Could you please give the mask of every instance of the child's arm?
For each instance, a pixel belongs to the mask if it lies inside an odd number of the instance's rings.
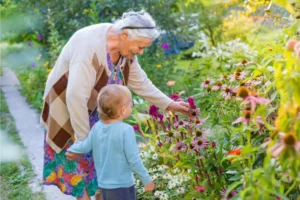
[[[67,151],[70,152],[82,154],[90,152],[92,149],[92,137],[94,129],[93,127],[89,134],[87,138],[85,140],[76,142],[69,148],[68,149]]]
[[[150,176],[147,171],[147,170],[144,166],[139,154],[139,150],[138,149],[134,132],[133,128],[132,127],[125,130],[124,137],[124,148],[125,154],[127,161],[131,167],[132,169],[138,176],[143,183],[145,185],[151,182],[152,180]]]

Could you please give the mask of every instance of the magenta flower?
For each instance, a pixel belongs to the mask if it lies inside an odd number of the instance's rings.
[[[212,148],[215,148],[216,146],[216,142],[214,140],[212,143]]]
[[[169,45],[166,43],[162,43],[161,46],[163,49],[168,50],[169,49]]]
[[[193,97],[189,97],[187,100],[191,109],[196,109],[196,104],[195,106],[194,98]]]
[[[179,97],[181,96],[177,94],[173,94],[169,97],[173,100],[176,101],[182,101],[181,97]]]
[[[227,189],[228,188],[224,187],[223,190],[220,191],[220,193],[223,197],[222,200],[228,200],[233,197],[237,195],[237,192],[234,190],[232,190],[226,197],[226,193]]]
[[[271,100],[257,96],[258,95],[253,96],[255,95],[249,95],[249,96],[245,98],[243,102],[244,104],[249,103],[251,104],[251,110],[254,112],[255,109],[257,104],[264,104],[266,105],[270,103],[271,101]]]
[[[202,193],[206,192],[206,187],[204,186],[197,186],[196,189],[198,192]]]
[[[154,105],[151,105],[149,109],[149,114],[155,118],[156,120],[158,118],[160,114],[159,114],[158,110],[160,109]]]
[[[209,86],[209,85],[213,83],[213,80],[211,78],[207,78],[203,83],[202,81],[201,87],[204,87],[205,88]]]
[[[38,34],[38,39],[41,40],[45,39],[44,38],[44,37],[41,33],[39,36]]]
[[[179,127],[184,127],[188,125],[189,123],[183,120],[178,120],[180,121],[176,121],[174,124],[174,127],[178,128]]]
[[[28,42],[29,47],[30,46],[34,43],[30,40]]]
[[[140,125],[136,125],[133,127],[135,131],[136,131],[142,135],[144,138],[144,134],[141,130],[139,126]]]
[[[158,138],[158,142],[157,143],[158,147],[162,147],[163,145],[162,141],[161,143],[159,136]]]
[[[182,152],[187,150],[187,146],[181,141],[180,141],[178,142],[177,142],[176,146],[174,148],[174,152]]]
[[[192,144],[193,144],[194,148],[194,150],[198,152],[200,149],[206,149],[208,147],[209,143],[209,141],[203,137],[201,138],[197,137],[195,138],[194,139],[194,140]]]

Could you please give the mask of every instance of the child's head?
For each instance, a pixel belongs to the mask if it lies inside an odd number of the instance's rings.
[[[98,106],[97,110],[99,114],[99,117],[103,120],[116,119],[120,119],[122,120],[128,118],[130,115],[132,110],[131,107],[132,101],[132,97],[131,93],[127,87],[120,85],[111,84],[102,88],[98,96],[97,103],[98,101]]]

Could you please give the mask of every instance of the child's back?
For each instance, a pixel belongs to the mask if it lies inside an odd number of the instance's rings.
[[[133,128],[129,125],[120,121],[106,124],[99,120],[93,127],[87,139],[83,142],[77,143],[71,147],[68,151],[79,153],[92,151],[96,170],[98,183],[99,187],[107,189],[111,189],[123,187],[129,187],[134,185],[133,171],[137,173],[137,174],[144,184],[151,182],[151,179],[140,158]]]

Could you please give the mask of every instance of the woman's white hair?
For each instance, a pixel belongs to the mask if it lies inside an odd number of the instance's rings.
[[[156,26],[156,22],[155,21],[149,13],[144,10],[140,10],[142,11],[134,12],[136,11],[131,11],[123,13],[122,17],[116,21],[115,22],[113,26],[118,32],[119,33],[121,33],[123,28],[126,27],[154,27],[156,28],[150,29],[126,29],[128,32],[129,38],[134,40],[139,38],[142,37],[150,38],[150,39],[154,40],[160,35],[160,31]]]

